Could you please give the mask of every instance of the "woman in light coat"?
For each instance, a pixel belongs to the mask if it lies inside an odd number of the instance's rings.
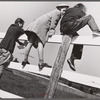
[[[27,64],[29,64],[28,60],[28,56],[31,48],[33,45],[36,49],[37,48],[38,51],[39,61],[38,65],[40,70],[42,70],[44,66],[45,67],[52,67],[46,63],[44,63],[44,60],[43,55],[45,43],[48,41],[48,38],[55,34],[55,29],[59,21],[65,12],[69,7],[69,6],[65,4],[61,4],[55,7],[58,8],[38,18],[31,23],[30,24],[26,29],[26,31],[25,32],[28,37],[28,40],[29,42],[25,49],[25,53],[24,60],[22,63],[23,67]]]

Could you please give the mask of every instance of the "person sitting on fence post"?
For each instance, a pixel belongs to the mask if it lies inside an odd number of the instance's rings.
[[[67,10],[66,10],[65,14],[62,19],[60,23],[60,30],[62,35],[67,35],[71,36],[72,39],[73,37],[78,35],[77,31],[78,31],[85,26],[88,25],[91,30],[93,33],[92,35],[95,36],[100,36],[100,30],[97,25],[93,17],[91,16],[93,15],[87,15],[86,13],[86,9],[85,5],[81,4],[83,3],[79,3],[77,4],[73,7],[72,7]],[[83,45],[74,45],[71,57],[69,57],[71,58],[67,60],[69,65],[72,70],[76,71],[74,63],[75,58],[76,59],[81,59],[82,52],[83,48]]]
[[[29,25],[26,29],[26,34],[28,37],[29,42],[25,49],[25,53],[24,60],[22,63],[23,67],[24,68],[26,64],[29,64],[28,60],[28,56],[31,48],[33,45],[36,49],[37,47],[39,60],[38,66],[40,71],[45,67],[53,67],[51,66],[46,63],[44,63],[44,59],[43,55],[45,43],[48,41],[48,38],[55,34],[55,29],[59,21],[65,12],[65,9],[66,11],[69,7],[69,6],[65,4],[61,4],[55,7],[58,8],[38,18],[31,23]]]
[[[23,43],[18,40],[19,37],[24,34],[24,30],[22,29],[24,24],[24,20],[20,18],[18,18],[16,19],[14,24],[11,24],[6,33],[6,34],[2,40],[0,44],[0,77],[1,77],[3,73],[3,69],[8,66],[13,59],[13,54],[12,56],[15,46],[16,42],[17,42],[21,45],[23,45]]]

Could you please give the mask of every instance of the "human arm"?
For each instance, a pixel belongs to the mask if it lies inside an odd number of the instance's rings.
[[[92,34],[93,38],[98,37],[100,37],[100,34],[96,33],[94,33]]]
[[[23,45],[24,47],[24,43],[20,41],[19,42],[18,38],[16,42],[20,45]]]
[[[50,29],[55,29],[61,17],[61,15],[60,11],[56,10],[55,11],[51,13],[52,19],[51,17],[51,22]]]
[[[55,33],[55,29],[51,29],[50,31],[49,29],[48,37],[52,37]]]
[[[55,29],[58,24],[59,21],[61,17],[61,15],[59,11],[56,11],[52,13],[51,26],[50,24],[49,35],[48,33],[49,37],[53,37],[51,36],[55,34]]]

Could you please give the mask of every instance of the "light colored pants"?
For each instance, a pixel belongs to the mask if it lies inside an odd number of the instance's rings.
[[[0,48],[0,76],[3,72],[3,69],[8,66],[10,62],[12,59],[12,55],[9,51],[2,48]]]

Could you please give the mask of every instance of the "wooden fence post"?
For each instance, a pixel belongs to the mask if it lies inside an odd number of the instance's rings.
[[[47,94],[43,97],[46,98],[52,98],[54,96],[55,90],[56,90],[59,78],[61,75],[63,68],[63,67],[66,57],[71,41],[71,37],[66,35],[64,35],[62,41],[62,43],[59,49],[56,60],[55,61],[52,71],[49,83],[45,94]]]

